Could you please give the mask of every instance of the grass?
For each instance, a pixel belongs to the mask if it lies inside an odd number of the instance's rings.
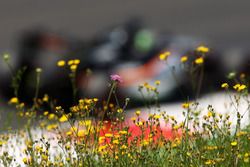
[[[110,92],[103,103],[96,98],[88,98],[76,99],[77,90],[76,83],[77,67],[81,60],[58,61],[57,67],[68,69],[72,87],[74,100],[78,102],[69,109],[57,106],[47,93],[40,97],[39,86],[42,69],[36,69],[36,90],[32,105],[30,106],[21,101],[18,96],[19,84],[22,74],[19,70],[15,76],[9,61],[9,56],[4,54],[4,59],[12,71],[13,75],[13,81],[14,97],[10,99],[9,103],[15,110],[19,120],[26,124],[21,128],[14,129],[7,124],[7,130],[0,135],[0,163],[4,166],[29,166],[33,167],[48,166],[54,167],[73,166],[81,167],[86,166],[188,166],[250,166],[250,126],[242,126],[242,118],[250,115],[250,103],[248,93],[248,82],[242,75],[238,81],[236,74],[230,78],[236,83],[230,86],[227,82],[220,86],[227,92],[234,90],[235,94],[228,94],[230,101],[229,109],[237,114],[236,122],[231,122],[230,114],[221,114],[214,109],[212,105],[206,106],[205,115],[201,115],[200,105],[197,100],[182,102],[183,120],[178,121],[166,112],[162,111],[158,99],[159,94],[158,87],[161,83],[157,81],[152,85],[145,83],[139,86],[139,92],[145,100],[145,105],[149,113],[146,119],[141,116],[144,111],[137,110],[132,118],[126,119],[126,108],[130,99],[124,99],[124,106],[118,103],[123,99],[117,99],[116,94],[122,81],[121,77],[117,75],[111,75]],[[192,83],[192,89],[199,98],[204,73],[203,73],[206,54],[211,50],[204,46],[200,46],[194,52],[196,56],[193,60],[188,56],[184,56],[180,59],[180,63],[187,72]],[[169,51],[159,55],[160,60],[167,64],[167,58],[172,55]],[[243,103],[247,104],[244,112],[240,111]],[[1,120],[11,120],[11,118],[1,118]],[[153,109],[159,112],[150,113]]]

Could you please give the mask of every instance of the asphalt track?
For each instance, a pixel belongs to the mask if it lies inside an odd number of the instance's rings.
[[[134,16],[140,16],[144,19],[148,26],[157,30],[168,31],[179,34],[189,35],[199,37],[210,40],[212,45],[224,50],[232,48],[241,48],[248,49],[250,42],[250,1],[238,0],[221,0],[217,1],[211,0],[175,0],[128,0],[124,1],[120,0],[76,0],[72,1],[66,0],[56,0],[52,1],[46,0],[41,1],[27,0],[2,0],[0,3],[0,21],[1,25],[0,34],[0,52],[7,51],[15,51],[18,36],[25,30],[37,27],[43,27],[75,36],[85,39],[91,38],[96,33],[114,24],[118,24]]]

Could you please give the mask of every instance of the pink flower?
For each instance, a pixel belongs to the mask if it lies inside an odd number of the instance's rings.
[[[121,83],[123,82],[123,81],[120,75],[115,74],[111,74],[113,75],[110,75],[111,80],[114,81]]]

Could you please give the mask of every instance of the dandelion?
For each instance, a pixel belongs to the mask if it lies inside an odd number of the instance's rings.
[[[195,64],[199,65],[204,63],[204,61],[203,57],[198,57],[200,58],[195,59]]]
[[[113,134],[109,133],[106,133],[105,136],[106,138],[110,138],[113,137]]]
[[[237,141],[233,141],[232,143],[231,141],[231,146],[237,146],[238,142],[237,144]]]
[[[196,49],[196,51],[203,53],[206,53],[210,51],[210,49],[209,48],[202,45],[200,47],[199,45]]]
[[[74,64],[70,66],[71,71],[76,71],[77,67],[78,66]]]
[[[9,102],[11,104],[15,104],[19,103],[19,101],[17,97],[14,97],[10,99]]]
[[[247,87],[247,86],[243,84],[239,86],[241,87],[238,88],[238,91],[241,91],[246,89]]]
[[[79,59],[75,59],[73,63],[76,65],[77,65],[81,62],[80,61]]]
[[[69,120],[68,119],[66,115],[63,115],[63,116],[59,118],[60,123],[61,122],[65,122]]]
[[[119,134],[124,135],[126,135],[128,132],[124,130],[120,131],[119,130]]]
[[[85,130],[79,130],[77,134],[78,137],[84,137],[85,135]]]
[[[70,60],[66,63],[70,66],[74,64],[74,60]]]
[[[53,120],[55,118],[55,114],[52,113],[48,115],[48,119],[51,120]]]
[[[159,56],[159,59],[163,61],[167,59],[168,57],[169,55],[170,57],[171,52],[167,51],[163,53],[162,52]]]
[[[140,112],[142,111],[138,110],[134,113],[138,116],[142,113]]]
[[[187,102],[182,104],[182,108],[187,109],[190,107],[190,103]]]
[[[182,62],[180,63],[185,63],[188,59],[188,57],[186,56],[182,56],[180,60]]]
[[[226,89],[229,87],[228,83],[223,83],[222,85],[221,83],[221,88],[226,88]]]
[[[161,82],[162,81],[156,80],[155,83],[155,85],[159,86]]]
[[[115,74],[111,74],[113,75],[110,75],[111,80],[114,81],[119,82],[117,83],[122,83],[123,81],[120,75]]]
[[[57,63],[58,68],[59,67],[61,67],[65,66],[66,62],[63,60],[59,60]]]
[[[232,87],[239,92],[244,90],[248,87],[246,85],[242,84],[237,84]]]

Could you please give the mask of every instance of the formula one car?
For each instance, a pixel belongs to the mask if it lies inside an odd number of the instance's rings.
[[[18,52],[14,71],[25,66],[26,69],[22,76],[20,84],[19,94],[23,101],[31,102],[35,92],[35,68],[39,67],[43,70],[41,75],[40,90],[40,95],[47,93],[54,99],[58,99],[58,105],[70,106],[74,103],[72,99],[72,87],[67,70],[57,67],[57,61],[62,60],[79,59],[81,62],[77,71],[77,77],[78,97],[97,97],[101,99],[106,99],[110,88],[108,86],[110,74],[118,74],[122,77],[124,82],[118,88],[117,95],[122,102],[126,98],[131,98],[130,106],[141,105],[145,99],[138,91],[138,86],[146,82],[152,86],[157,79],[162,83],[158,86],[159,96],[158,94],[159,101],[169,101],[184,100],[195,97],[191,85],[189,77],[180,62],[180,58],[185,55],[190,55],[191,59],[196,58],[193,57],[195,48],[206,41],[186,36],[178,35],[171,33],[160,33],[150,30],[139,20],[130,20],[130,21],[120,25],[109,28],[105,31],[101,32],[88,41],[40,29],[24,32],[20,38]],[[218,53],[213,50],[206,55],[205,68],[205,77],[203,81],[206,85],[206,89],[200,89],[208,91],[214,90],[219,87],[219,81],[224,75]],[[1,82],[1,92],[4,97],[10,97],[14,96],[9,86],[11,81],[10,77],[5,74],[1,74],[3,78]],[[168,58],[167,63],[159,60],[159,55],[167,50],[172,53]]]

